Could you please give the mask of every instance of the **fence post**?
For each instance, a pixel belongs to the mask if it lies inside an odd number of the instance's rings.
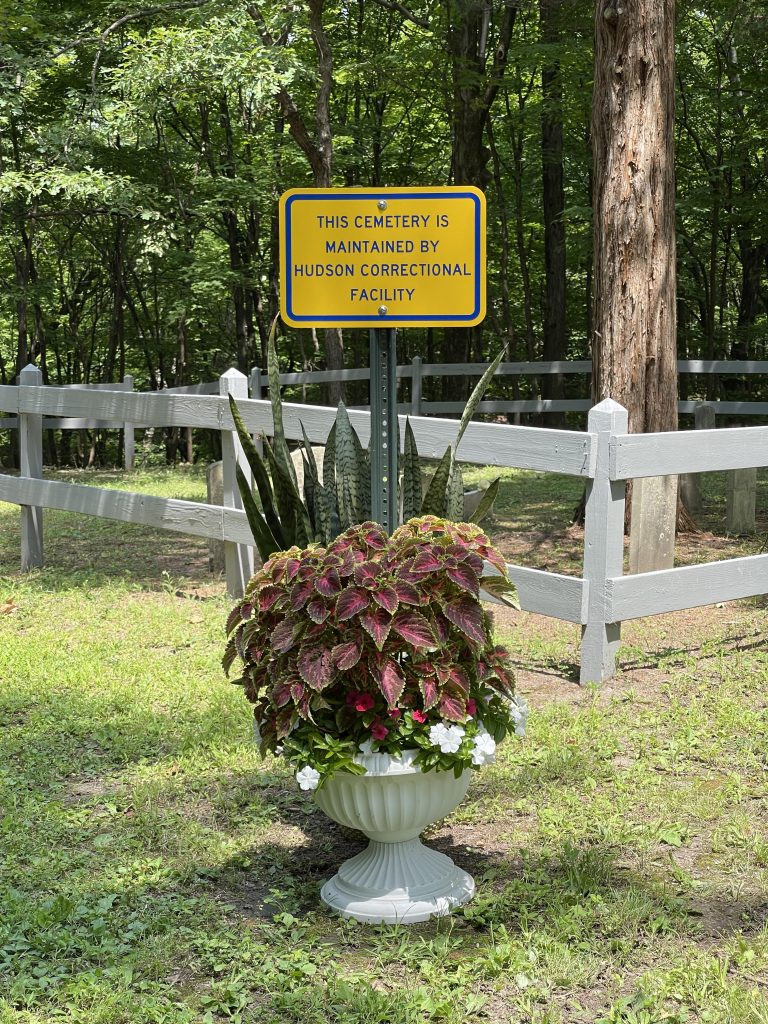
[[[414,356],[411,361],[412,365],[411,394],[411,416],[421,416],[422,388],[422,358],[419,356]]]
[[[125,422],[123,427],[124,439],[124,469],[129,470],[133,469],[135,460],[135,427],[133,423]],[[124,375],[123,380],[124,390],[132,392],[134,389],[134,379],[132,375]]]
[[[229,429],[222,429],[221,436],[223,471],[223,507],[242,509],[242,503],[236,477],[236,467],[238,463],[249,480],[250,472],[236,432]],[[249,546],[224,540],[225,569],[227,590],[230,597],[238,598],[243,595],[245,587],[253,572],[253,549]],[[231,394],[236,399],[248,399],[248,377],[232,367],[220,377],[219,384],[220,395],[225,397]]]
[[[587,620],[582,629],[580,683],[601,682],[611,677],[615,669],[615,658],[620,640],[621,623],[610,621],[607,580],[623,574],[624,538],[625,480],[610,480],[610,444],[613,436],[628,432],[628,412],[612,399],[605,399],[589,411],[588,429],[596,438],[597,447],[594,478],[587,482],[585,519],[583,576],[587,587]]]
[[[702,474],[683,474],[680,478],[681,499],[688,511],[692,514],[700,512],[702,507],[701,490],[701,484]],[[716,425],[715,408],[711,403],[701,402],[694,407],[694,429],[715,429]]]
[[[28,478],[42,478],[42,414],[23,412],[21,407],[23,403],[22,392],[20,391],[18,426],[19,430],[20,476]],[[43,565],[43,516],[41,507],[21,505],[21,560],[22,572]],[[31,364],[22,369],[19,379],[19,387],[38,387],[42,386],[42,371]]]
[[[262,398],[262,382],[261,384],[262,373],[259,367],[253,367],[250,372],[249,379],[249,390],[251,398],[259,400]]]

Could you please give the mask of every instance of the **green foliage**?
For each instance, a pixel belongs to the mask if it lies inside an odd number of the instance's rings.
[[[373,522],[348,529],[327,547],[294,548],[271,557],[249,582],[245,596],[228,617],[224,670],[242,661],[242,676],[236,680],[253,706],[263,754],[281,752],[297,769],[313,768],[320,783],[338,771],[359,771],[355,755],[367,745],[397,756],[414,749],[423,770],[462,770],[491,760],[495,746],[523,717],[523,708],[515,704],[513,678],[505,649],[495,644],[480,599],[486,561],[500,574],[492,578],[497,596],[509,600],[514,593],[503,558],[478,527],[426,517],[410,520],[389,537]]]
[[[275,340],[277,320],[273,321],[268,341],[269,389],[273,421],[273,444],[265,439],[266,463],[249,433],[233,397],[228,398],[233,420],[254,478],[254,490],[238,469],[237,480],[255,543],[264,561],[277,551],[314,542],[328,544],[343,531],[371,518],[371,476],[369,453],[363,449],[343,403],[339,403],[336,418],[326,442],[321,484],[313,450],[302,424],[303,446],[300,450],[304,471],[303,495],[299,491],[295,469],[284,435],[282,400]],[[422,500],[421,465],[411,425],[407,420],[400,489],[404,521],[420,513],[462,521],[464,510],[464,484],[461,468],[453,454],[504,354],[500,352],[474,389],[461,420],[456,445],[448,447]],[[492,510],[499,483],[492,480],[472,518],[480,523]]]

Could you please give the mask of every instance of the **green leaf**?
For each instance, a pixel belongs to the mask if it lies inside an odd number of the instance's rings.
[[[422,503],[421,515],[433,515],[441,517],[446,516],[446,492],[453,462],[453,452],[452,447],[448,446],[430,483]]]
[[[460,465],[453,458],[448,479],[445,498],[446,518],[454,522],[462,522],[464,517],[464,494],[463,475]]]
[[[364,487],[361,482],[361,468],[358,453],[360,443],[352,427],[344,404],[340,402],[337,411],[335,441],[336,486],[340,519],[343,529],[364,521],[362,513]],[[368,489],[370,504],[370,481]]]
[[[271,326],[267,344],[269,392],[272,411],[274,436],[273,443],[273,448],[276,459],[283,469],[287,477],[293,482],[294,488],[299,488],[294,465],[292,461],[285,437],[282,410],[282,403],[279,378],[279,362],[275,345],[278,318],[276,317]]]
[[[254,478],[261,502],[265,518],[271,533],[278,546],[275,550],[281,550],[290,546],[275,508],[273,489],[264,461],[246,428],[233,397],[229,395],[230,408],[241,445]],[[238,475],[238,486],[246,508],[246,492],[251,496],[251,487],[241,473],[243,483]]]
[[[459,429],[455,444],[457,450],[462,437],[469,423],[491,380],[499,366],[507,348],[503,348],[486,370],[473,391],[468,401],[460,421]]]
[[[258,508],[252,494],[251,489],[239,464],[236,468],[236,478],[243,502],[244,508],[255,544],[263,561],[267,560],[274,552],[281,550],[281,544],[277,542],[270,528]]]
[[[403,459],[402,490],[403,522],[419,515],[422,505],[423,495],[421,473],[421,466],[414,434],[409,419],[406,419]]]
[[[491,511],[498,493],[500,484],[500,478],[495,478],[489,485],[470,519],[471,523],[480,523]]]

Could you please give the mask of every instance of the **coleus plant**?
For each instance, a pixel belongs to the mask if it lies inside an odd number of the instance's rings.
[[[421,768],[461,771],[492,759],[495,744],[520,722],[508,652],[493,641],[490,617],[480,602],[481,588],[510,604],[516,603],[503,558],[479,527],[427,516],[410,520],[389,536],[371,521],[347,530],[327,546],[295,547],[272,556],[250,581],[243,599],[234,608],[227,623],[228,641],[223,662],[226,672],[238,661],[242,672],[236,680],[253,706],[262,753],[281,753],[294,765],[302,788],[314,788],[337,770],[360,772],[359,753],[383,752],[395,755],[414,748]],[[488,563],[499,575],[484,574]]]

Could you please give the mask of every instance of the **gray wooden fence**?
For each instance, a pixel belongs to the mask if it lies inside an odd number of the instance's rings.
[[[235,393],[247,428],[256,435],[272,430],[271,408],[267,401],[248,399],[246,377],[232,369],[219,382],[219,395],[87,391],[42,387],[40,371],[30,366],[23,371],[19,387],[0,387],[0,408],[19,414],[21,475],[0,474],[0,499],[22,506],[22,566],[26,569],[43,565],[42,509],[50,507],[225,541],[226,582],[231,596],[241,595],[252,566],[252,539],[234,482],[235,459],[244,462],[225,395]],[[462,461],[567,474],[583,478],[587,488],[583,575],[577,577],[511,564],[509,570],[525,610],[580,624],[582,629],[581,682],[599,682],[613,675],[622,620],[768,593],[768,554],[627,576],[623,576],[623,513],[627,478],[739,469],[768,465],[768,426],[646,434],[627,434],[627,411],[609,399],[590,409],[587,432],[471,422],[458,449]],[[221,431],[225,467],[224,507],[43,479],[42,436],[44,417],[84,418],[145,425],[206,428]],[[324,407],[285,403],[284,424],[287,438],[300,439],[302,423],[311,442],[324,444],[335,412]],[[411,420],[419,451],[424,456],[437,458],[456,437],[456,421],[417,417]],[[364,445],[369,441],[370,417],[366,411],[350,410],[350,418]]]
[[[464,402],[423,401],[423,383],[426,378],[454,376],[481,377],[487,368],[486,363],[426,363],[417,355],[410,362],[397,367],[398,380],[410,380],[410,402],[400,402],[398,412],[414,415],[441,415],[462,414]],[[591,407],[590,399],[561,399],[555,400],[528,398],[512,400],[489,400],[480,402],[478,414],[496,414],[588,412]],[[506,362],[500,364],[495,377],[534,377],[552,375],[591,376],[591,360]],[[703,375],[768,375],[768,361],[748,360],[678,360],[678,374]],[[281,385],[300,386],[319,385],[335,382],[369,381],[370,369],[365,367],[356,369],[293,372],[279,375]],[[710,402],[717,416],[768,416],[768,402],[719,400]],[[268,384],[266,371],[256,368],[251,371],[250,377],[252,398],[266,397]],[[678,409],[679,413],[693,414],[700,400],[679,400]]]
[[[45,416],[42,423],[44,429],[74,430],[85,429],[113,429],[123,431],[124,438],[123,451],[123,464],[125,469],[132,469],[135,461],[135,429],[147,425],[99,419],[92,416],[66,417],[55,417]],[[67,384],[60,387],[85,391],[134,391],[134,377],[126,374],[121,382],[89,384]],[[162,394],[214,395],[219,393],[219,381],[215,382],[163,389]],[[16,416],[0,418],[0,429],[14,430],[19,428],[19,421]],[[10,411],[11,406],[6,407],[0,405],[1,411]]]

